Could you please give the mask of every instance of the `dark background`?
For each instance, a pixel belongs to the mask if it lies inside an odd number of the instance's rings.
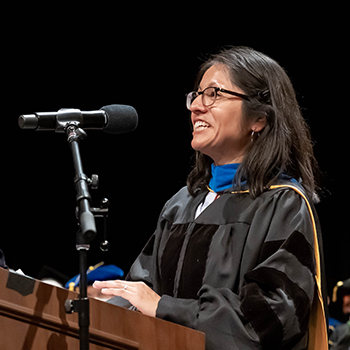
[[[75,247],[75,195],[71,154],[64,134],[21,130],[17,124],[18,115],[69,108],[94,111],[111,104],[128,104],[135,107],[139,115],[139,126],[135,132],[122,135],[109,135],[99,131],[88,131],[88,137],[81,146],[85,174],[97,173],[100,177],[100,189],[91,192],[94,206],[98,206],[100,199],[107,197],[111,201],[108,231],[111,248],[108,253],[101,253],[98,248],[103,232],[99,224],[99,236],[92,244],[88,264],[95,264],[103,260],[118,265],[126,272],[154,230],[159,213],[165,202],[184,185],[192,163],[191,136],[188,113],[185,107],[185,93],[191,91],[198,67],[207,53],[214,52],[224,45],[243,45],[252,47],[274,58],[285,68],[295,87],[303,114],[310,125],[317,158],[324,174],[322,186],[324,190],[322,201],[317,207],[323,230],[327,274],[330,286],[342,279],[350,277],[350,239],[348,223],[349,207],[348,163],[349,87],[348,49],[345,45],[347,38],[340,10],[314,9],[307,14],[304,8],[285,9],[278,15],[273,11],[270,16],[224,7],[209,9],[203,14],[184,15],[185,7],[169,5],[168,9],[153,7],[132,9],[94,8],[84,9],[58,8],[34,9],[13,9],[11,23],[7,28],[2,45],[3,67],[2,126],[2,224],[0,248],[5,252],[7,263],[13,269],[21,268],[26,274],[36,277],[41,267],[46,264],[70,277],[78,272],[78,262]],[[26,10],[34,11],[34,15],[26,16]]]

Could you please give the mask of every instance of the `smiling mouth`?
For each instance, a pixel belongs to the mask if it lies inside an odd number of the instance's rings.
[[[209,127],[209,124],[205,123],[207,122],[201,121],[197,121],[194,125],[194,131],[200,131],[205,129]]]

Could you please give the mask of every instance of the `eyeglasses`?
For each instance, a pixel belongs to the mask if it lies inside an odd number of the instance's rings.
[[[213,105],[216,100],[218,92],[227,93],[241,98],[246,100],[250,100],[248,96],[243,94],[227,90],[217,87],[207,87],[207,88],[200,92],[196,91],[191,92],[186,95],[186,106],[189,110],[194,100],[200,95],[202,95],[202,101],[203,105],[207,107]]]

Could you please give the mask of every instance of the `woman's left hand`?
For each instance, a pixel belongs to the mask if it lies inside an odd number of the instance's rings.
[[[97,289],[101,289],[101,293],[105,295],[115,296],[119,296],[129,301],[133,305],[141,312],[146,315],[155,317],[159,301],[161,297],[143,282],[134,282],[128,281],[116,280],[114,281],[94,281],[93,287]]]

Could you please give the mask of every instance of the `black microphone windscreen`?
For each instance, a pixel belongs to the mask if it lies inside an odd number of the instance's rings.
[[[100,109],[105,111],[107,115],[107,123],[103,130],[104,132],[112,134],[118,134],[130,132],[136,129],[138,122],[138,115],[136,111],[133,107],[126,105],[108,105],[110,106],[105,106]]]

